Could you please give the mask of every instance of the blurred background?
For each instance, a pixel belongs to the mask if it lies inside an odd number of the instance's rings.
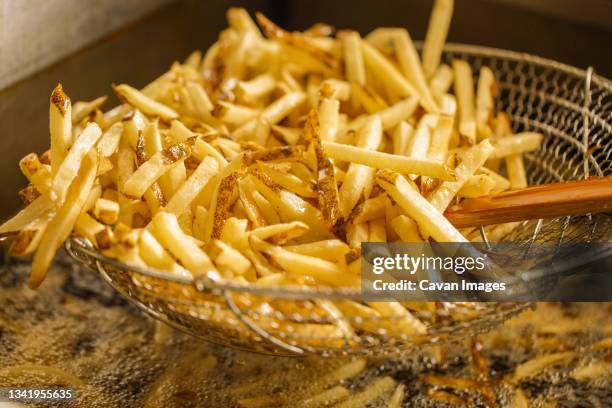
[[[183,59],[194,49],[206,49],[226,25],[225,12],[229,6],[243,6],[252,12],[261,11],[287,29],[303,29],[321,20],[340,28],[354,28],[365,34],[377,26],[406,26],[415,40],[424,39],[432,0],[342,0],[332,1],[318,0],[302,1],[268,0],[241,1],[199,0],[89,0],[86,8],[80,0],[0,0],[0,129],[4,158],[0,163],[4,189],[0,189],[0,218],[6,218],[20,206],[16,192],[26,184],[17,167],[17,160],[31,151],[42,153],[48,145],[48,96],[57,82],[61,82],[72,100],[88,100],[106,94],[111,96],[110,84],[124,82],[141,87],[167,69],[173,61]],[[612,38],[612,1],[606,0],[457,0],[448,41],[476,44],[525,52],[553,59],[582,68],[592,65],[601,76],[612,77],[612,60],[609,55]],[[113,106],[112,98],[106,105],[107,109]]]

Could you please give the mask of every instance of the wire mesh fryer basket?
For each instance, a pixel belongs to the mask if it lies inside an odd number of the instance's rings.
[[[344,302],[359,299],[359,289],[288,287],[264,288],[251,285],[198,281],[157,271],[129,266],[103,256],[82,239],[73,237],[65,246],[73,258],[98,272],[116,289],[154,317],[182,330],[209,341],[241,349],[280,355],[323,354],[400,354],[417,345],[459,339],[489,328],[529,306],[524,303],[457,303],[434,309],[424,307],[415,312],[416,317],[429,324],[426,337],[396,331],[397,318],[345,313],[345,319],[367,329],[358,330],[356,337],[348,337],[337,317],[324,306],[326,301]],[[444,56],[447,62],[457,57],[469,62],[476,76],[481,66],[489,66],[496,75],[498,84],[497,107],[508,114],[516,132],[530,130],[541,132],[545,136],[541,149],[524,157],[530,185],[612,174],[612,82],[595,74],[592,69],[583,70],[530,55],[476,46],[447,44]],[[538,243],[555,242],[562,243],[608,241],[612,238],[612,217],[606,213],[583,217],[572,217],[524,222],[504,239],[537,247]],[[571,264],[575,266],[593,258],[611,255],[599,252],[595,255],[588,253],[574,254]],[[488,242],[485,230],[481,228],[484,241]]]

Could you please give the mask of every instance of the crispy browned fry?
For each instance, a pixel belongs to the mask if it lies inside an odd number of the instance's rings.
[[[406,212],[409,216],[417,222],[421,230],[432,236],[438,242],[467,242],[467,240],[462,236],[439,211],[439,210],[428,202],[425,198],[420,195],[415,186],[411,185],[405,178],[401,176],[388,171],[379,171],[377,175],[377,181],[386,191]]]
[[[45,231],[48,223],[49,217],[48,213],[43,215],[24,228],[20,230],[16,237],[14,239],[9,249],[9,255],[18,257],[28,255],[36,250]]]
[[[309,238],[316,238],[320,239],[324,238],[328,238],[330,234],[324,221],[320,210],[298,196],[285,190],[280,189],[264,175],[255,171],[251,178],[254,182],[259,193],[261,193],[277,212],[282,220],[292,221],[294,220],[301,221],[310,226]]]
[[[50,120],[50,157],[52,174],[56,173],[64,159],[72,143],[72,130],[71,113],[72,109],[70,100],[63,90],[61,84],[58,84],[53,91],[50,100],[50,110],[49,114]]]
[[[239,175],[237,172],[233,172],[220,179],[219,183],[212,196],[206,227],[204,234],[205,242],[212,238],[217,239],[220,237],[224,224],[228,217],[229,211],[231,207],[238,197],[238,188],[237,190]]]
[[[155,154],[126,179],[120,191],[128,196],[137,198],[142,196],[149,187],[164,174],[187,158],[191,153],[191,147],[185,143],[176,143]]]
[[[310,140],[315,152],[317,168],[317,180],[318,202],[320,208],[324,219],[330,229],[333,229],[338,223],[342,222],[342,214],[340,206],[340,201],[334,166],[330,160],[326,155],[321,143],[320,131],[318,117],[317,113],[313,110],[309,115],[304,130],[306,140]]]
[[[280,41],[297,49],[302,50],[318,60],[324,63],[330,70],[334,71],[338,69],[339,63],[338,59],[333,55],[327,52],[321,48],[316,46],[301,34],[297,32],[291,33],[284,30],[272,22],[260,13],[256,13],[256,17],[258,22],[265,32],[267,37]]]

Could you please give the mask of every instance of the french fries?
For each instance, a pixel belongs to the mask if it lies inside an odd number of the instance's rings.
[[[82,162],[90,150],[101,136],[101,130],[97,124],[90,122],[77,139],[62,163],[57,170],[52,182],[51,190],[52,198],[62,204],[72,182],[77,176]]]
[[[89,192],[94,183],[97,170],[97,156],[94,151],[86,156],[74,182],[67,191],[65,199],[57,212],[49,222],[46,229],[46,233],[42,237],[32,262],[32,269],[29,281],[29,286],[34,289],[41,284],[53,259],[58,248],[70,234],[85,202]]]
[[[70,100],[63,90],[61,84],[58,84],[52,93],[50,100],[50,133],[51,137],[50,144],[50,156],[52,173],[55,174],[72,144],[72,108]]]
[[[377,181],[398,204],[405,210],[407,214],[417,222],[421,230],[422,230],[439,242],[467,242],[466,238],[454,227],[448,221],[437,209],[418,193],[414,186],[410,185],[406,179],[400,175],[389,171],[380,171],[377,175]]]
[[[423,70],[426,77],[431,78],[439,65],[443,48],[449,28],[454,6],[454,0],[435,0],[428,27],[423,49]]]
[[[543,134],[532,132],[522,132],[510,137],[503,138],[496,141],[495,148],[490,157],[491,159],[502,158],[513,155],[520,154],[536,150],[539,148],[543,138]]]
[[[405,29],[379,28],[362,39],[357,32],[316,28],[303,33],[285,31],[262,15],[256,16],[264,34],[242,8],[228,11],[229,26],[205,54],[198,51],[140,90],[123,83],[112,87],[123,104],[102,114],[106,96],[72,105],[60,84],[53,91],[50,101],[50,150],[42,155],[30,153],[18,163],[28,183],[20,194],[27,206],[0,227],[0,234],[16,234],[9,253],[18,257],[34,253],[30,287],[39,286],[60,244],[73,233],[86,239],[100,252],[119,261],[191,279],[199,277],[261,287],[292,285],[357,289],[360,285],[360,250],[362,242],[469,242],[442,214],[452,202],[525,186],[528,181],[521,155],[539,148],[544,135],[527,130],[512,136],[508,116],[495,112],[496,80],[492,69],[482,66],[475,91],[471,67],[466,61],[454,60],[451,67],[440,62],[454,1],[436,0],[421,58]],[[331,335],[335,347],[354,347],[360,334],[400,336],[425,334],[429,317],[418,312],[437,306],[386,302],[365,303],[355,300],[319,300],[309,304],[326,323],[279,321],[272,317],[277,311],[291,316],[305,306],[299,303],[256,301],[253,295],[241,294],[236,300],[268,315],[259,323],[273,335],[285,336],[298,345],[319,346]],[[302,402],[307,406],[342,401],[347,406],[362,406],[392,392],[390,406],[399,406],[405,390],[386,377],[351,397],[344,387],[321,388],[318,396]],[[366,364],[362,360],[335,373],[339,380],[358,374]],[[491,239],[500,240],[516,226],[512,223],[489,227]],[[229,313],[206,317],[222,325]],[[474,231],[462,230],[475,241]],[[505,160],[505,168],[491,164]]]
[[[477,129],[477,124],[475,114],[474,87],[471,68],[468,63],[462,60],[453,60],[454,82],[454,88],[457,100],[459,115],[459,132],[469,146],[476,143]]]
[[[404,174],[418,174],[441,179],[442,180],[453,180],[454,177],[449,169],[443,163],[424,159],[417,159],[394,155],[387,153],[377,152],[362,148],[334,143],[324,143],[323,145],[327,154],[334,159],[346,161],[375,168],[382,168],[392,170]]]

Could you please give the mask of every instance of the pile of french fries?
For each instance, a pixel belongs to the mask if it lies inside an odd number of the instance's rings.
[[[481,237],[474,229],[458,230],[442,215],[447,207],[465,197],[475,197],[527,185],[522,153],[537,149],[543,135],[527,132],[513,135],[508,117],[495,111],[496,82],[494,72],[482,66],[475,87],[470,64],[456,59],[450,66],[440,62],[452,10],[452,0],[437,0],[434,7],[421,58],[405,28],[378,28],[363,38],[356,32],[318,24],[302,32],[287,32],[258,13],[257,18],[261,31],[245,10],[232,7],[227,14],[229,26],[203,55],[199,50],[139,91],[125,83],[112,87],[122,104],[104,113],[101,109],[107,97],[72,104],[60,85],[53,90],[50,102],[50,149],[41,155],[31,153],[20,161],[20,168],[30,184],[19,193],[27,207],[0,227],[0,233],[17,232],[9,253],[18,257],[34,254],[29,285],[40,286],[59,246],[72,234],[84,237],[103,254],[133,266],[152,268],[175,274],[272,287],[290,285],[357,287],[360,282],[360,246],[362,242],[422,241],[465,242]],[[348,322],[343,315],[398,317],[400,323],[386,328],[406,333],[425,333],[426,325],[411,314],[411,310],[441,307],[416,303],[329,301],[316,305],[336,317],[343,334],[359,330],[375,332],[380,328],[370,320]],[[492,240],[500,239],[517,225],[513,223],[487,227]]]

